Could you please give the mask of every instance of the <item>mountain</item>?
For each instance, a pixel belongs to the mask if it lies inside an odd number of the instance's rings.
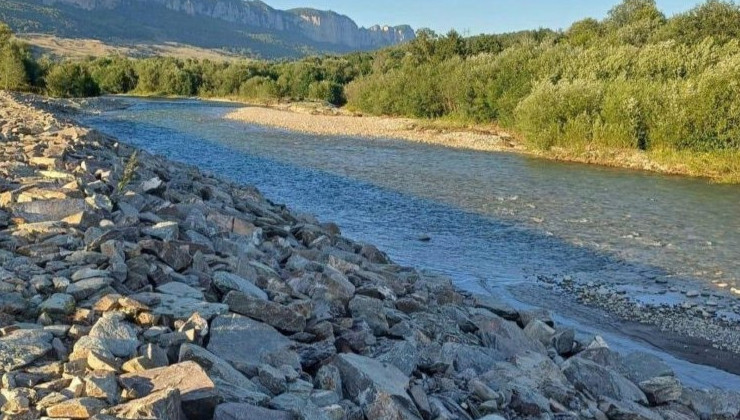
[[[368,28],[360,27],[349,17],[333,12],[306,8],[279,10],[257,0],[0,0],[0,20],[5,21],[18,33],[41,33],[70,38],[90,38],[119,43],[144,42],[175,42],[206,48],[215,48],[236,51],[266,58],[293,57],[322,52],[342,53],[351,51],[376,49],[408,41],[414,38],[414,30],[408,26],[375,26]]]

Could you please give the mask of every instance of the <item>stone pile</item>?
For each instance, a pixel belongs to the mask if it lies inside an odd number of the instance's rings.
[[[646,354],[618,355],[598,337],[577,338],[572,330],[557,327],[545,311],[517,311],[492,296],[474,296],[457,290],[449,279],[396,265],[374,246],[354,242],[340,235],[338,226],[294,213],[263,198],[255,188],[238,185],[134,149],[0,94],[0,372],[2,376],[0,408],[6,419],[64,418],[69,419],[338,419],[731,419],[740,413],[738,394],[685,389],[662,361]]]

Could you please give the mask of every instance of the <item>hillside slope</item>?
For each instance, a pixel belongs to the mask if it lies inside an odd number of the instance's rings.
[[[370,50],[400,43],[414,38],[414,32],[409,26],[360,28],[350,18],[333,12],[310,9],[277,10],[259,1],[229,0],[0,0],[0,21],[5,21],[18,33],[39,33],[68,38],[90,38],[104,41],[125,43],[138,42],[154,43],[175,42],[204,48],[223,49],[262,58],[287,58],[322,52],[340,53],[358,50]]]

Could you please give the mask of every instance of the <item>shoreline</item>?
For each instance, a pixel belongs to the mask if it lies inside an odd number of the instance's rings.
[[[740,159],[740,152],[729,152],[726,157],[718,153],[711,153],[668,151],[655,151],[647,152],[628,149],[603,149],[569,150],[557,148],[546,151],[532,150],[514,135],[493,126],[462,126],[438,120],[425,120],[401,117],[361,115],[354,114],[342,108],[334,108],[319,104],[305,102],[269,104],[252,103],[226,98],[212,98],[216,100],[245,105],[229,113],[224,118],[236,121],[316,135],[360,137],[378,139],[386,138],[403,140],[452,148],[485,152],[506,152],[541,159],[655,173],[672,176],[685,176],[703,179],[713,182],[736,184],[740,183],[739,175],[726,167],[736,165],[735,161]],[[715,165],[709,164],[714,158],[721,161]]]
[[[633,302],[619,301],[620,305],[614,306],[611,301],[589,300],[589,304],[582,307],[594,310],[606,310],[606,313],[628,315],[623,322],[634,325],[642,334],[629,333],[624,336],[644,340],[651,330],[655,335],[655,342],[650,344],[655,348],[666,353],[689,362],[711,367],[735,374],[740,374],[740,364],[724,360],[725,356],[737,354],[739,346],[731,346],[734,351],[728,350],[728,337],[719,337],[715,324],[711,328],[699,328],[703,331],[712,331],[712,334],[694,336],[688,333],[709,320],[694,320],[694,316],[679,310],[672,314],[672,320],[687,320],[673,323],[673,329],[665,330],[658,323],[645,323],[635,322],[638,318],[644,321],[644,316],[637,316],[637,307]],[[415,135],[409,140],[422,143],[433,144],[457,133],[469,136],[470,132],[442,132],[426,129],[416,130],[408,127],[417,121],[407,118],[359,117],[348,114],[347,111],[328,107],[312,103],[287,103],[268,106],[260,105],[251,105],[245,108],[235,108],[235,113],[246,110],[257,111],[250,116],[262,116],[267,114],[280,117],[287,115],[307,116],[311,119],[296,119],[292,121],[313,121],[306,130],[315,130],[327,135],[341,136],[340,131],[346,129],[344,124],[328,125],[319,125],[325,120],[312,118],[318,116],[325,116],[344,123],[350,120],[355,131],[353,136],[381,138],[392,137],[399,131]],[[102,98],[82,105],[77,111],[88,111],[101,112],[126,107],[121,102],[109,102]],[[589,294],[585,284],[576,290],[566,290],[574,303],[583,298],[584,293]],[[657,319],[663,320],[663,310],[659,308],[647,307],[641,311],[653,313]],[[273,122],[277,125],[269,124],[264,125],[291,130],[287,124],[279,125],[280,121]],[[671,344],[673,337],[682,342],[681,346]],[[478,138],[485,138],[494,134],[484,134],[477,132]],[[708,342],[710,347],[702,357],[702,349]],[[218,101],[244,104],[239,101],[214,99]],[[381,130],[370,132],[366,130],[381,126]],[[484,142],[477,142],[478,147],[485,147]],[[51,100],[52,110],[55,103],[65,103]],[[133,97],[141,99],[152,99],[149,97]],[[365,124],[354,124],[359,120]],[[58,110],[64,112],[64,106]],[[76,108],[79,104],[73,101]]]
[[[57,418],[111,415],[122,418],[165,410],[172,418],[225,419],[232,413],[260,414],[267,408],[303,419],[360,418],[481,418],[581,418],[674,418],[687,409],[700,417],[740,414],[737,392],[699,390],[682,385],[671,368],[657,356],[646,353],[621,357],[598,336],[577,337],[573,329],[555,323],[548,312],[510,309],[497,294],[470,294],[453,285],[451,279],[395,264],[378,248],[343,237],[337,227],[271,202],[251,186],[239,184],[121,143],[116,139],[42,111],[33,104],[0,93],[0,140],[4,157],[0,217],[0,249],[4,262],[0,278],[19,286],[7,294],[0,324],[0,362],[11,379],[43,374],[39,381],[9,382],[16,392],[2,392],[19,414]],[[59,387],[60,392],[49,398],[49,381]],[[75,381],[81,385],[68,392],[62,387]],[[98,383],[120,384],[114,391]]]
[[[717,338],[716,327],[700,329],[714,332],[705,336],[694,337],[686,333],[695,329],[702,323],[696,319],[697,324],[688,324],[693,315],[677,313],[672,314],[674,320],[686,319],[686,323],[680,322],[673,325],[681,328],[673,330],[662,330],[660,325],[635,322],[636,307],[632,303],[626,311],[624,305],[614,308],[604,302],[592,301],[598,305],[586,305],[582,307],[594,310],[605,310],[612,314],[618,313],[631,315],[624,322],[633,323],[638,330],[642,331],[642,335],[625,334],[625,337],[643,339],[651,330],[655,335],[656,342],[650,345],[666,353],[689,362],[716,368],[736,374],[740,374],[740,364],[722,360],[728,354],[738,354],[727,349],[728,337]],[[400,130],[409,133],[416,134],[413,141],[432,144],[441,137],[429,139],[431,135],[451,134],[409,129],[409,124],[415,124],[414,119],[375,117],[358,117],[349,115],[346,111],[327,107],[312,103],[289,103],[269,106],[259,106],[251,105],[247,108],[237,108],[235,112],[246,110],[258,110],[260,116],[262,111],[279,116],[286,114],[306,115],[310,117],[327,116],[336,121],[347,121],[339,117],[344,117],[353,121],[362,120],[370,123],[363,125],[353,125],[357,136],[363,136],[367,131],[368,127],[376,129],[379,123],[383,128],[370,134],[377,138],[391,137]],[[90,108],[96,111],[102,111],[121,108],[121,104],[116,102],[108,103],[104,101],[89,103],[82,107],[82,111]],[[315,123],[310,128],[331,135],[342,136],[337,133],[347,127],[341,125],[321,126]],[[567,291],[573,301],[580,300],[585,289]],[[657,319],[662,319],[663,315],[660,308],[649,307],[644,310],[656,315]],[[671,344],[673,336],[683,342],[683,346],[675,346]],[[704,357],[700,354],[707,343],[710,343],[710,347]],[[242,103],[230,100],[217,100],[230,103]],[[480,137],[493,135],[476,133]],[[711,344],[717,344],[719,348],[711,348]],[[738,346],[731,346],[737,352]],[[277,126],[283,129],[289,128]]]

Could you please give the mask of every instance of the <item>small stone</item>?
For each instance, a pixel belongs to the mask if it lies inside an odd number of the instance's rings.
[[[86,204],[91,207],[98,210],[102,210],[110,213],[113,209],[113,205],[109,197],[105,195],[101,194],[94,194],[94,195],[85,199]]]
[[[175,222],[161,222],[149,227],[142,229],[142,233],[149,236],[160,239],[164,241],[173,241],[178,239],[179,225]]]
[[[272,394],[277,395],[281,394],[287,390],[287,382],[285,376],[280,370],[268,365],[261,365],[258,369],[258,375],[260,383],[268,389]]]
[[[268,300],[268,297],[266,293],[251,282],[241,277],[234,274],[222,271],[214,273],[213,280],[214,285],[223,293],[226,294],[232,291],[237,291],[256,298],[264,300]]]
[[[90,369],[100,371],[119,372],[121,368],[121,364],[119,360],[112,358],[98,352],[94,351],[90,351],[87,357],[87,363]]]
[[[140,186],[141,191],[145,193],[150,193],[152,194],[160,192],[164,190],[164,184],[162,180],[157,177],[155,177],[148,180],[143,181]]]
[[[669,376],[660,376],[639,383],[639,387],[646,395],[650,404],[654,406],[663,404],[674,401],[680,401],[681,399],[683,389],[680,383],[675,377]]]
[[[51,315],[69,315],[74,312],[76,303],[75,298],[69,294],[55,293],[43,302],[39,307],[40,310]]]
[[[70,284],[66,289],[66,293],[73,296],[78,301],[85,299],[109,286],[113,281],[109,278],[90,278]]]

